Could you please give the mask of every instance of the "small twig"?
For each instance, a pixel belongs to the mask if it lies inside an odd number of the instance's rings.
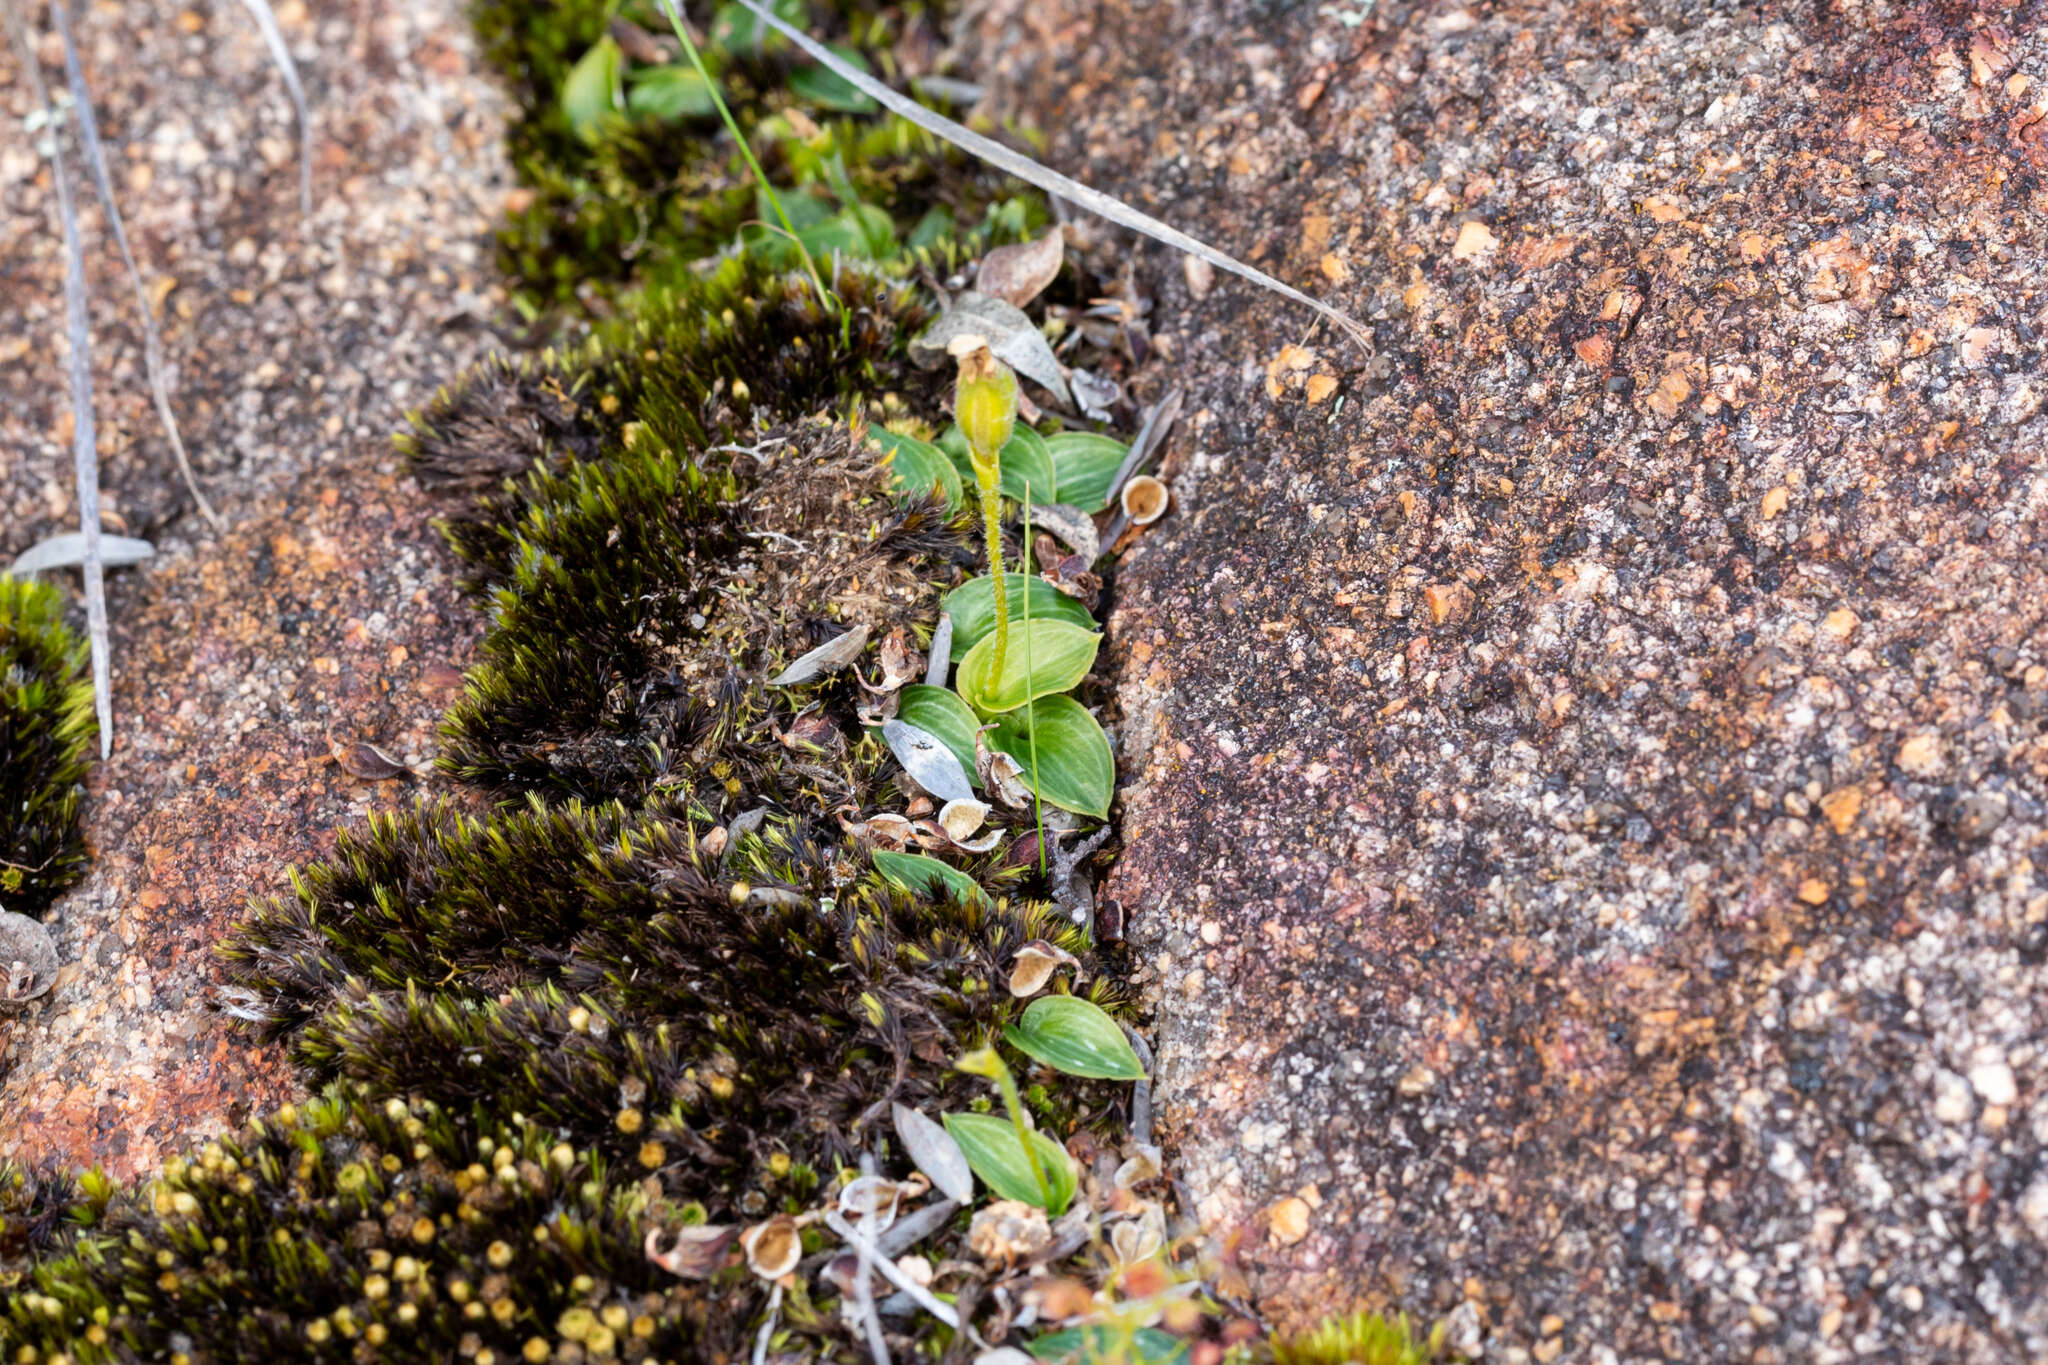
[[[855,1282],[855,1311],[864,1331],[874,1365],[890,1365],[890,1355],[876,1308],[870,1276],[877,1263],[867,1231],[864,1227],[852,1239],[857,1259]]]
[[[764,1320],[756,1338],[751,1365],[765,1365],[768,1347],[777,1323],[783,1293],[782,1286],[778,1283],[773,1287]]]
[[[57,192],[65,258],[64,290],[66,303],[71,397],[74,419],[74,466],[83,548],[83,569],[96,708],[102,760],[110,757],[112,724],[109,647],[103,564],[100,555],[100,520],[98,472],[91,369],[91,346],[83,257],[77,215],[61,139],[56,134],[57,113],[50,99],[35,50],[16,6],[10,0],[5,9],[8,30],[28,81],[32,102],[51,124],[51,169]]]
[[[308,102],[287,43],[267,0],[241,0],[245,7],[257,24],[294,106],[299,125],[300,139],[300,192],[302,216],[309,219],[312,214],[312,129]]]
[[[84,80],[65,0],[53,0],[51,12],[62,41],[67,78],[77,118],[82,151],[109,227],[132,283],[143,327],[145,370],[160,421],[171,447],[182,478],[202,516],[218,531],[225,531],[226,523],[201,490],[185,449],[170,401],[160,338],[143,279],[131,249],[122,218],[107,173],[89,91]]]
[[[828,1210],[825,1216],[826,1226],[854,1249],[864,1262],[859,1279],[865,1285],[867,1278],[866,1271],[870,1269],[916,1301],[924,1310],[949,1327],[958,1329],[961,1321],[954,1309],[937,1298],[898,1269],[883,1251],[880,1242],[867,1240],[862,1229],[849,1224],[836,1210]]]
[[[1163,399],[1148,410],[1138,433],[1107,489],[1107,499],[1115,503],[1124,484],[1143,469],[1156,447],[1162,443],[1177,420],[1184,398],[1184,391],[1176,385]]]
[[[1155,1059],[1145,1039],[1128,1024],[1123,1024],[1123,1030],[1146,1075],[1133,1085],[1131,1125],[1133,1138],[1140,1146],[1152,1146],[1152,1073]]]
[[[1163,242],[1308,307],[1331,320],[1369,354],[1371,347],[1370,333],[1348,315],[1108,195],[1080,183],[920,105],[857,68],[774,13],[762,0],[740,0],[741,4],[835,74],[898,115],[951,142],[984,161],[1113,222]],[[660,0],[671,11],[675,0]]]
[[[961,1207],[960,1202],[950,1199],[942,1199],[901,1217],[876,1239],[877,1252],[891,1260],[909,1250],[943,1227]]]

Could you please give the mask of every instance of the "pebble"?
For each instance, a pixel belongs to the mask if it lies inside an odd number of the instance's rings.
[[[1988,1105],[2009,1106],[2017,1099],[2017,1087],[2014,1074],[2010,1066],[2001,1057],[1983,1060],[1971,1068],[1969,1079],[1972,1088]]]
[[[1956,1124],[1967,1122],[1974,1112],[1970,1085],[1953,1072],[1941,1071],[1936,1076],[1935,1085],[1934,1116],[1943,1123]]]

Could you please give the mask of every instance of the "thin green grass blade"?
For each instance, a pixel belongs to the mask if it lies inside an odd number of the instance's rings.
[[[762,191],[766,195],[784,230],[796,244],[822,305],[840,315],[844,327],[849,321],[837,295],[825,287],[809,248],[798,234],[782,203],[755,156],[749,142],[723,98],[722,90],[705,67],[698,49],[686,28],[674,0],[660,0],[660,6],[694,68],[705,83],[721,117]],[[756,11],[777,25],[782,21],[763,11]]]
[[[1035,724],[1030,731],[1029,747],[1034,801],[1036,837],[1040,874],[1045,874],[1047,859],[1043,814],[1043,800],[1037,760],[1036,729]],[[1028,580],[1033,574],[1030,525],[1031,485],[1027,479],[1024,487],[1022,568]],[[1023,617],[1026,654],[1026,671],[1028,677],[1032,668],[1030,617],[1030,594],[1028,590],[1023,594]]]

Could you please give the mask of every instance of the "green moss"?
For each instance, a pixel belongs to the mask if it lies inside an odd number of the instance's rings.
[[[62,599],[53,587],[0,574],[0,907],[31,914],[41,911],[82,873],[88,856],[77,819],[83,784],[89,768],[94,725],[90,682],[85,679],[85,648],[61,622]]]
[[[228,948],[234,980],[264,1001],[272,1031],[295,1036],[294,1058],[317,1077],[345,1077],[368,1093],[411,1095],[490,1124],[518,1114],[613,1160],[660,1172],[668,1189],[731,1214],[777,1152],[817,1167],[849,1160],[866,1138],[875,1105],[887,1096],[942,1106],[964,1103],[979,1085],[948,1070],[946,1060],[997,1035],[1018,1009],[1003,984],[1018,946],[1041,937],[1086,954],[1081,938],[1039,904],[1009,899],[954,901],[905,894],[868,869],[861,850],[782,820],[713,858],[698,840],[702,824],[664,802],[632,818],[620,807],[533,807],[481,823],[430,805],[374,821],[368,837],[346,836],[335,858],[301,878],[295,899],[264,905]],[[999,894],[1017,875],[983,861],[979,879]],[[1103,1095],[1071,1087],[1068,1115]]]
[[[868,420],[940,421],[945,381],[906,359],[928,312],[904,281],[919,263],[950,262],[963,241],[1016,237],[1044,220],[1041,206],[894,119],[826,116],[837,98],[782,47],[715,18],[706,48],[801,230],[823,258],[839,308],[822,305],[784,242],[744,225],[763,213],[720,130],[687,107],[609,109],[574,72],[604,38],[613,4],[483,0],[478,29],[521,104],[513,156],[534,195],[504,236],[512,266],[541,303],[592,297],[619,310],[542,356],[486,362],[415,415],[401,445],[422,485],[451,503],[444,530],[487,627],[464,698],[446,720],[442,771],[503,801],[479,816],[442,801],[375,818],[252,914],[223,948],[236,1008],[280,1040],[323,1097],[169,1165],[158,1182],[122,1193],[0,1180],[0,1252],[22,1277],[0,1315],[0,1356],[49,1360],[741,1360],[751,1354],[766,1287],[734,1267],[708,1282],[679,1281],[643,1253],[647,1228],[811,1207],[821,1184],[871,1151],[902,1170],[887,1118],[892,1100],[943,1110],[986,1106],[986,1085],[950,1066],[1017,1016],[1006,978],[1022,944],[1048,938],[1082,960],[1091,998],[1117,1009],[1082,933],[1022,893],[1024,873],[989,855],[959,862],[983,893],[959,899],[892,886],[842,827],[895,801],[885,750],[861,719],[870,696],[852,670],[792,690],[765,685],[791,659],[857,625],[923,647],[943,593],[975,559],[964,527],[935,504],[900,500],[858,433]],[[821,1361],[862,1356],[835,1305],[802,1276],[782,1300],[779,1352]],[[808,17],[882,66],[934,35],[919,9],[872,14],[848,6]],[[1033,1077],[1040,1122],[1059,1134],[1114,1118],[1123,1087]],[[664,75],[629,60],[628,88]]]
[[[1390,1320],[1376,1313],[1360,1312],[1333,1317],[1304,1333],[1273,1339],[1271,1353],[1276,1365],[1426,1365],[1441,1355],[1444,1331],[1440,1328],[1427,1338],[1417,1339],[1405,1314]]]
[[[66,1173],[47,1165],[33,1168],[0,1158],[0,1290],[8,1290],[19,1278],[19,1267],[65,1247],[76,1224],[87,1215],[88,1206],[75,1183]]]
[[[483,0],[474,11],[486,56],[507,78],[518,109],[510,139],[513,164],[525,190],[500,233],[501,258],[534,309],[612,295],[630,284],[675,285],[700,260],[728,246],[749,220],[771,221],[729,135],[676,57],[663,61],[634,40],[621,49],[606,33],[614,10],[665,49],[674,45],[656,5]],[[1044,222],[1042,201],[894,116],[883,116],[733,4],[720,9],[699,43],[706,62],[772,182],[795,201],[800,230],[816,231],[870,260],[911,247],[941,254],[1013,239]],[[939,17],[919,3],[890,8],[792,2],[785,14],[888,73],[925,60],[943,44]],[[867,214],[875,231],[843,237],[826,218]],[[610,75],[579,67],[600,45],[619,69]],[[677,97],[650,98],[663,85]]]
[[[771,801],[813,811],[857,800],[877,753],[857,754],[856,686],[849,677],[803,698],[762,686],[779,665],[848,628],[930,630],[940,589],[966,551],[963,536],[937,508],[894,503],[872,453],[856,447],[844,415],[873,403],[876,416],[928,401],[933,381],[904,360],[905,339],[925,316],[901,284],[843,263],[833,278],[847,318],[830,316],[802,280],[753,258],[732,258],[685,288],[648,295],[641,312],[605,325],[587,345],[549,354],[526,368],[495,363],[418,414],[404,444],[423,483],[489,491],[447,524],[472,591],[485,595],[492,618],[466,697],[447,722],[446,770],[508,793],[545,789],[588,799],[638,801],[656,789],[685,794],[713,812]],[[780,741],[801,705],[823,700],[838,737],[810,762],[796,762]]]
[[[430,1105],[375,1100],[343,1088],[166,1165],[159,1179],[114,1202],[99,1229],[80,1236],[68,1254],[47,1260],[7,1296],[0,1332],[9,1359],[47,1361],[60,1352],[79,1362],[149,1359],[218,1362],[423,1360],[512,1362],[538,1337],[562,1358],[569,1339],[594,1358],[600,1325],[624,1360],[707,1359],[737,1354],[752,1286],[728,1284],[716,1312],[707,1286],[683,1284],[648,1261],[641,1245],[651,1197],[635,1178],[535,1125],[511,1123],[479,1131]]]

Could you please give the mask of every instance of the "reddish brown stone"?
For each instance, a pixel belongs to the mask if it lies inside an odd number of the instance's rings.
[[[290,116],[258,33],[238,7],[192,12],[177,26],[146,6],[72,7],[130,231],[146,277],[162,293],[166,353],[177,371],[174,401],[203,480],[235,525],[218,538],[187,507],[147,399],[126,279],[110,270],[86,189],[108,525],[157,540],[159,559],[110,577],[116,742],[112,760],[94,771],[85,814],[95,865],[49,919],[65,964],[51,994],[0,1021],[0,1154],[136,1174],[207,1133],[289,1096],[296,1083],[282,1055],[216,1011],[214,946],[251,896],[288,893],[287,868],[317,856],[368,811],[411,800],[411,781],[364,782],[331,761],[331,745],[370,742],[422,769],[432,757],[438,716],[455,696],[477,619],[456,597],[420,490],[398,476],[389,438],[404,413],[477,352],[478,336],[442,323],[487,302],[491,179],[500,174],[498,99],[478,73],[459,6],[357,3],[315,14],[288,0],[277,11],[316,95],[316,212],[299,220]],[[0,355],[0,565],[41,536],[72,527],[68,407],[60,361],[61,269],[47,172],[18,140],[0,155],[0,313],[32,346]],[[28,111],[25,82],[0,66],[0,102],[15,119]],[[60,49],[44,44],[45,76],[61,81]]]
[[[1279,1319],[1299,1323],[1346,1301],[1452,1315],[1492,1359],[1993,1361],[2048,1357],[2048,424],[2040,415],[2048,266],[2040,6],[1344,5],[1224,3],[1033,7],[1037,45],[1002,47],[1001,88],[1047,110],[1057,162],[1345,307],[1374,330],[1370,356],[1233,280],[1197,300],[1174,262],[1141,248],[1174,362],[1139,390],[1191,389],[1167,467],[1177,511],[1136,544],[1114,586],[1127,852],[1112,880],[1158,1020],[1163,1109],[1200,1206]],[[1304,352],[1341,378],[1344,407],[1304,401]],[[1313,77],[1328,87],[1306,112],[1292,95]],[[1469,616],[1440,595],[1453,582],[1472,591]]]

